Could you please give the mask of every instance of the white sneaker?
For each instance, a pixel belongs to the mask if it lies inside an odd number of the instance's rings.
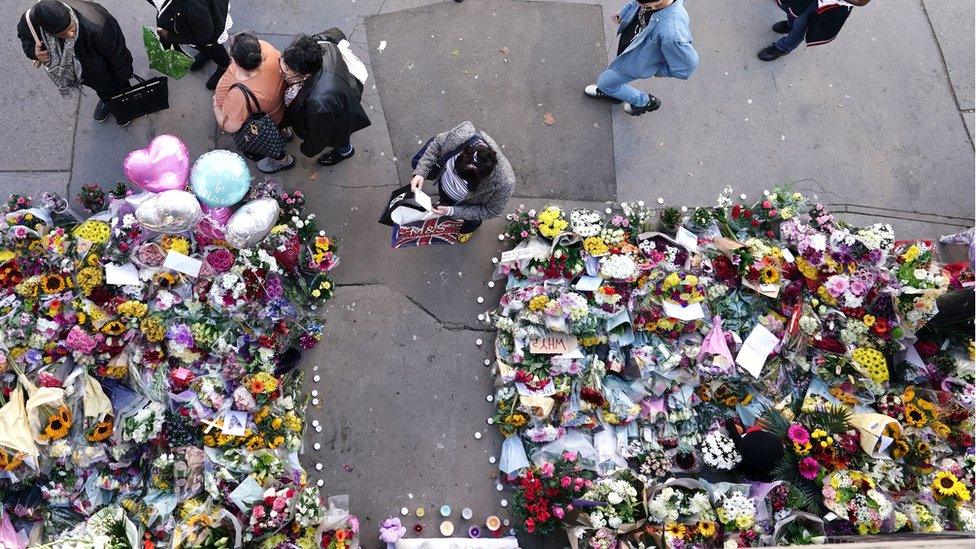
[[[600,99],[606,100],[614,104],[618,104],[622,101],[606,94],[595,84],[591,84],[584,88],[584,94],[591,98]]]

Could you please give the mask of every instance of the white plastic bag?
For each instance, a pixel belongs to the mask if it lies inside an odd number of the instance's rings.
[[[508,475],[514,474],[530,465],[521,438],[517,435],[508,435],[503,443],[499,465],[499,470]]]

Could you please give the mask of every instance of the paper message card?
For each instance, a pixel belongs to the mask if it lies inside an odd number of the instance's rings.
[[[121,265],[117,265],[112,263],[105,264],[106,282],[107,284],[123,286],[128,285],[133,285],[137,286],[142,284],[135,266],[131,263],[126,263]]]
[[[500,263],[509,263],[524,259],[543,259],[549,257],[550,253],[550,248],[543,242],[536,240],[531,240],[519,245],[514,249],[502,253]]]
[[[600,286],[603,281],[602,277],[585,275],[580,277],[574,288],[580,291],[596,291]]]
[[[421,190],[414,191],[414,198],[417,203],[428,211],[432,211],[432,200],[430,196],[425,193]]]
[[[741,349],[736,357],[735,362],[754,377],[758,379],[767,358],[779,342],[779,339],[771,332],[761,324],[757,324],[744,342]]]
[[[679,227],[675,237],[676,242],[677,242],[693,253],[698,252],[698,239],[695,234],[682,227]]]
[[[529,351],[533,354],[556,354],[560,355],[568,353],[578,348],[578,341],[575,336],[559,334],[554,334],[536,338],[529,339]]]
[[[662,304],[664,311],[669,317],[685,321],[690,321],[704,318],[704,311],[700,303],[692,303],[687,306],[683,306],[675,302],[664,300]]]
[[[243,411],[236,411],[230,410],[225,413],[222,430],[222,434],[232,436],[244,436],[246,431],[246,427],[248,419],[248,413]]]
[[[170,250],[165,259],[163,266],[169,269],[183,273],[194,278],[198,276],[202,265],[202,261],[172,250]]]

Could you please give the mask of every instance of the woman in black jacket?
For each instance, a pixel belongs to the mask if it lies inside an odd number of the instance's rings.
[[[225,47],[219,42],[227,27],[229,4],[228,0],[148,0],[157,10],[157,32],[163,45],[167,47],[174,45],[190,45],[199,52],[190,68],[194,71],[202,69],[208,61],[212,60],[218,66],[207,82],[206,87],[212,91],[231,62]]]
[[[126,88],[133,73],[131,52],[127,49],[124,36],[116,19],[99,4],[82,0],[42,0],[21,16],[17,29],[25,55],[35,61],[35,66],[43,66],[63,96],[84,85],[94,90],[100,99],[94,111],[94,119],[101,122],[108,117],[109,111],[106,100]]]
[[[354,155],[355,151],[350,142],[351,134],[371,124],[360,103],[364,86],[350,72],[336,44],[345,38],[337,28],[315,37],[301,35],[282,53],[281,66],[286,82],[285,103],[286,107],[285,122],[303,141],[300,150],[307,157],[315,156],[328,147],[333,148],[318,158],[317,163],[324,166],[332,166]]]

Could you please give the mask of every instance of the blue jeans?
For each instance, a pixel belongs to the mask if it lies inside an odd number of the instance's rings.
[[[775,44],[778,49],[785,53],[789,53],[800,45],[804,40],[810,17],[816,10],[819,2],[813,1],[807,9],[795,18],[788,10],[785,10],[787,15],[787,21],[791,30],[788,34],[780,38]]]
[[[623,75],[614,70],[608,68],[599,76],[596,83],[599,89],[608,95],[625,102],[629,103],[635,107],[642,107],[649,104],[650,98],[648,94],[627,84],[634,79]]]

